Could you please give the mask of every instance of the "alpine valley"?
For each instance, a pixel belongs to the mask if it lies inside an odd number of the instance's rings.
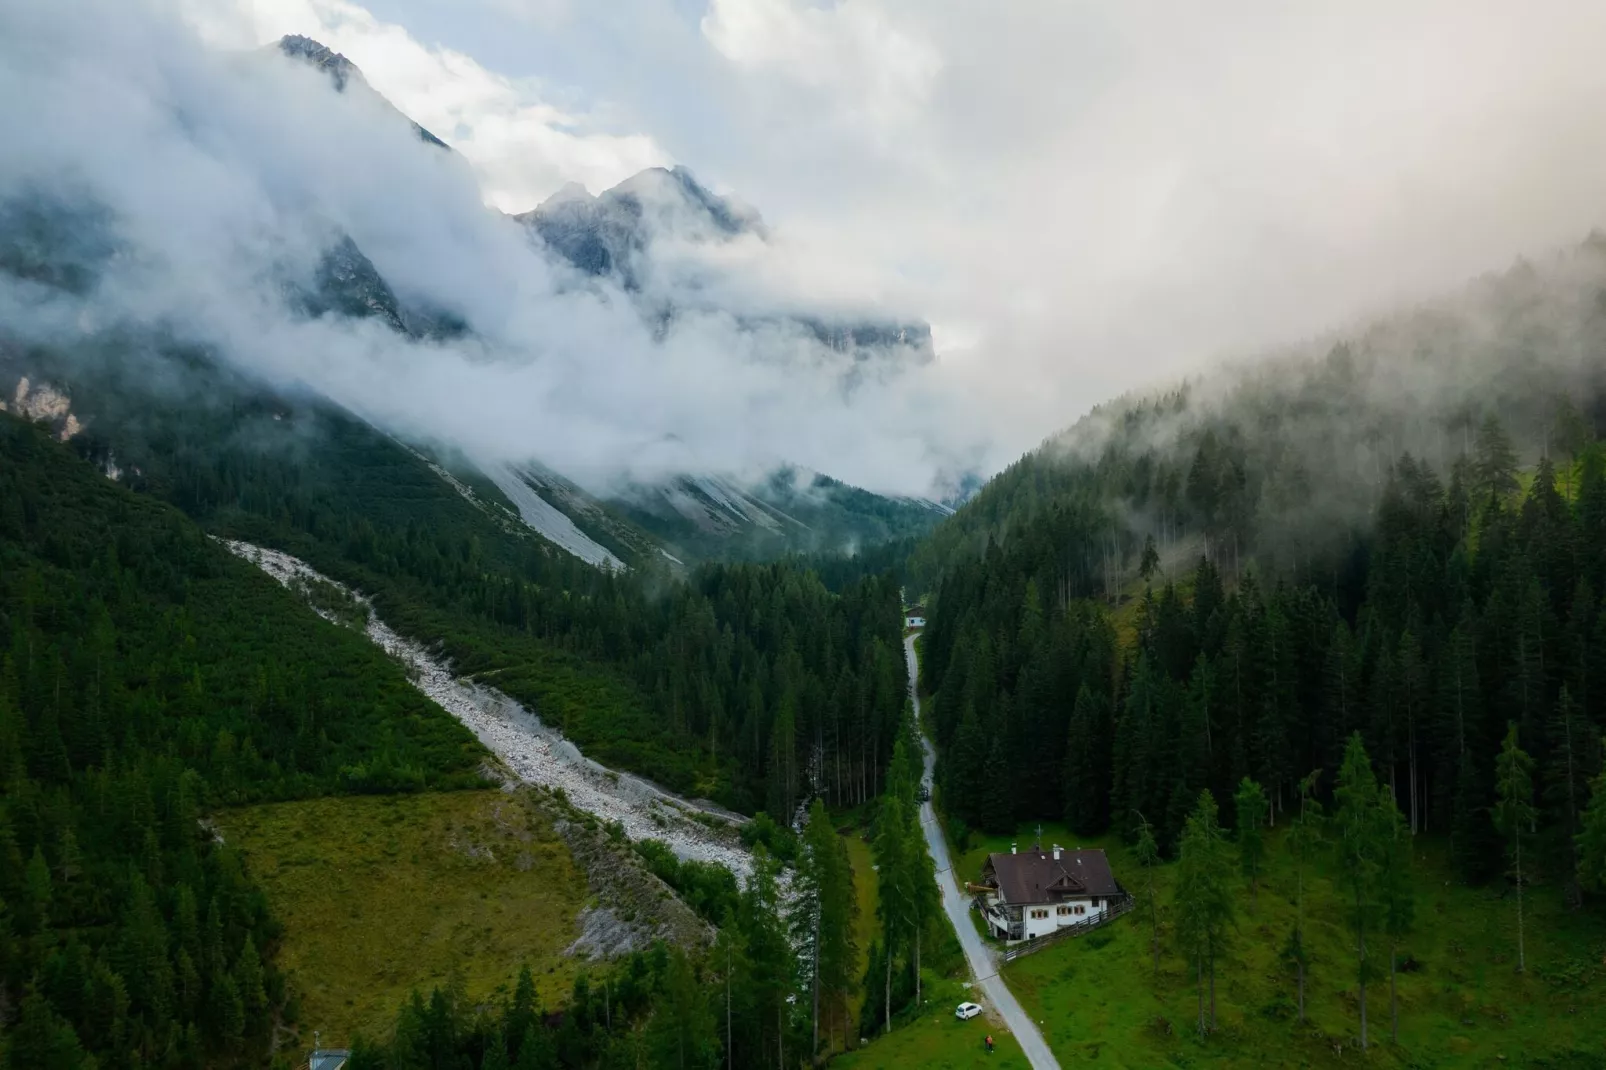
[[[581,1070],[848,1067],[1606,1066],[1606,239],[1597,234],[1322,336],[1101,403],[999,473],[922,422],[927,376],[945,360],[919,314],[788,273],[788,236],[681,166],[648,168],[596,194],[572,183],[519,214],[489,208],[456,128],[403,115],[347,57],[304,35],[252,50],[215,48],[124,6],[84,0],[95,17],[1,10],[0,112],[17,132],[0,170],[0,1070]],[[879,485],[855,435],[881,420],[922,479]],[[876,36],[892,77],[911,56]]]

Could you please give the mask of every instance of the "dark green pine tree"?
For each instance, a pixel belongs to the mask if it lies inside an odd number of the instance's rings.
[[[1084,681],[1078,689],[1068,728],[1065,762],[1065,819],[1069,827],[1080,835],[1091,836],[1100,834],[1108,828],[1110,799],[1110,745],[1111,727],[1107,699]]]
[[[1514,448],[1498,417],[1490,412],[1479,426],[1476,438],[1474,468],[1475,490],[1484,497],[1514,493],[1520,487],[1517,479],[1518,459]]]
[[[1530,834],[1536,815],[1533,803],[1532,758],[1519,747],[1519,730],[1516,722],[1511,722],[1495,764],[1496,803],[1492,812],[1495,826],[1505,838],[1510,871],[1516,894],[1516,924],[1519,973],[1525,971],[1525,944],[1523,898],[1523,844]]]
[[[1265,841],[1263,829],[1267,819],[1268,801],[1262,786],[1247,777],[1242,780],[1234,797],[1236,831],[1239,853],[1240,871],[1249,884],[1252,911],[1256,902],[1259,882],[1265,859]]]
[[[990,744],[973,703],[967,701],[951,749],[945,758],[945,802],[951,812],[972,825],[980,825],[985,785],[985,768],[990,756]]]
[[[1583,810],[1588,798],[1588,784],[1598,765],[1601,744],[1599,732],[1577,706],[1567,686],[1563,684],[1547,732],[1549,756],[1546,768],[1544,798],[1560,840],[1558,853],[1562,860],[1561,869],[1567,876],[1568,898],[1575,903],[1581,898],[1578,880],[1579,863],[1577,842]]]
[[[1369,1044],[1368,1024],[1367,983],[1372,974],[1367,941],[1368,932],[1373,931],[1378,892],[1377,875],[1382,865],[1384,838],[1379,822],[1386,790],[1379,785],[1359,732],[1352,735],[1336,782],[1333,826],[1340,885],[1346,895],[1346,919],[1355,937],[1361,1046],[1364,1050]]]
[[[1235,897],[1231,888],[1231,864],[1223,832],[1217,818],[1218,809],[1210,792],[1204,791],[1187,820],[1180,842],[1174,909],[1178,941],[1195,974],[1198,997],[1198,1026],[1201,1036],[1216,1027],[1216,966],[1225,952],[1235,913]],[[1206,1017],[1205,994],[1206,982],[1209,990],[1209,1013]]]

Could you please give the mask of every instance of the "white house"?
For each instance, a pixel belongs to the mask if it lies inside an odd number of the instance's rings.
[[[1063,848],[1055,843],[1049,852],[1036,847],[1025,852],[992,853],[984,864],[980,882],[971,886],[991,932],[1005,940],[1031,939],[1065,927],[1093,922],[1125,901],[1128,895],[1114,878],[1103,849]]]
[[[906,628],[922,628],[926,625],[925,609],[920,604],[906,608]]]

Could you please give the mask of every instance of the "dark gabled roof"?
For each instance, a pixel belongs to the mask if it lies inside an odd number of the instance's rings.
[[[905,613],[910,616],[921,616],[925,615],[925,607],[922,605],[913,605],[906,608]]]
[[[1103,849],[1061,849],[1059,861],[1055,860],[1051,851],[1030,850],[1018,853],[994,853],[989,855],[983,870],[984,879],[990,875],[1004,901],[1015,905],[1046,902],[1067,897],[1105,897],[1125,894],[1114,878]]]

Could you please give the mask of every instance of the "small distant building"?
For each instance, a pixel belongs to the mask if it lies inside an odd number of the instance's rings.
[[[342,1070],[350,1058],[350,1051],[345,1049],[326,1049],[321,1046],[321,1033],[314,1033],[314,1047],[309,1056],[308,1062],[304,1064],[305,1070]]]
[[[1103,849],[1065,848],[1055,844],[1047,852],[1038,847],[1020,853],[1013,845],[1009,853],[991,853],[983,866],[980,883],[970,886],[991,932],[1005,940],[1029,940],[1066,927],[1092,923],[1125,904],[1129,896],[1114,877]]]
[[[915,605],[907,608],[905,612],[906,616],[906,627],[912,628],[924,627],[926,623],[926,614],[925,607],[921,605]]]

